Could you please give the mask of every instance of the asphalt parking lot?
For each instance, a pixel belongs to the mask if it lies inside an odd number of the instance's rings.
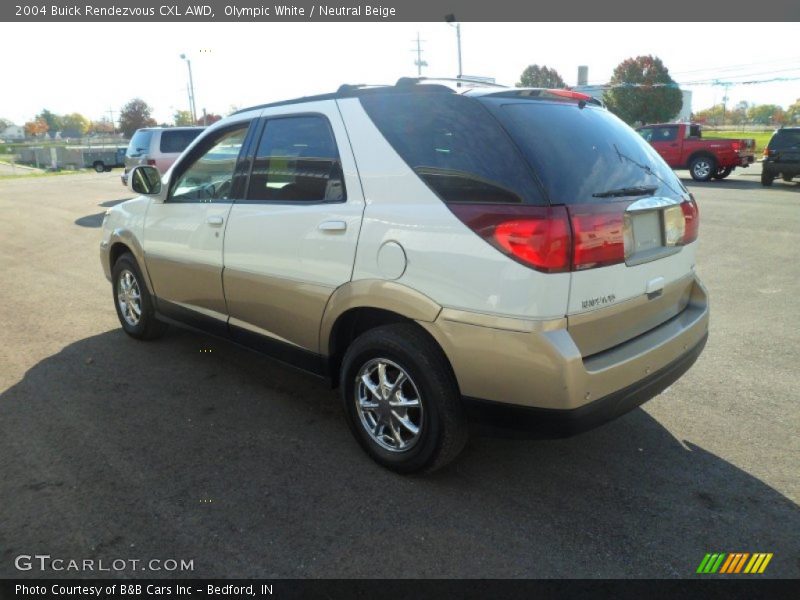
[[[401,477],[376,466],[358,448],[344,423],[337,394],[316,379],[224,342],[175,329],[159,342],[135,342],[121,332],[98,260],[99,229],[105,208],[131,195],[119,182],[119,172],[0,181],[0,577],[76,576],[81,573],[17,571],[13,562],[19,554],[45,554],[66,559],[193,559],[194,571],[180,573],[124,571],[122,575],[228,577],[691,577],[706,552],[774,552],[765,577],[800,577],[800,368],[800,259],[800,184],[778,181],[769,189],[760,187],[758,165],[724,181],[698,185],[685,178],[701,207],[701,232],[698,269],[712,296],[711,340],[694,368],[662,395],[614,423],[571,439],[546,441],[476,437],[456,464],[432,476]]]

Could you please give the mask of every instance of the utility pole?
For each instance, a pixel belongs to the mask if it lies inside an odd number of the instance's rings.
[[[187,88],[189,99],[190,110],[192,117],[192,121],[196,123],[197,117],[195,107],[195,96],[194,92],[193,79],[190,59],[184,54],[180,54],[181,59],[185,60],[187,64],[188,70],[189,83]]]
[[[114,117],[114,110],[110,108],[107,112],[107,113],[110,117],[110,121],[112,125],[112,135],[115,135],[116,131]]]
[[[458,72],[457,79],[461,79],[463,75],[462,66],[461,36],[460,29],[460,22],[457,21],[454,14],[447,14],[444,18],[447,23],[452,26],[454,25],[456,29],[457,39],[458,67]],[[456,86],[461,88],[461,82],[459,81]]]
[[[422,77],[422,67],[427,67],[428,63],[422,59],[422,51],[421,44],[424,40],[420,40],[419,32],[417,32],[416,45],[416,49],[411,51],[416,53],[417,57],[414,63],[417,66],[418,76]]]

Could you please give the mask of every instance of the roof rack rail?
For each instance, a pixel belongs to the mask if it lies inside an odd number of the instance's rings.
[[[449,77],[402,77],[396,82],[395,87],[407,87],[412,85],[439,81],[463,83],[467,83],[487,87],[493,87],[505,89],[511,89],[507,86],[487,81],[480,79],[476,79],[460,77],[453,78]]]

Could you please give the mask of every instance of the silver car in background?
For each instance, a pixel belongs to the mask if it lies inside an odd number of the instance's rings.
[[[121,177],[123,185],[127,185],[129,171],[138,165],[148,165],[155,166],[162,175],[171,166],[184,150],[205,128],[201,127],[175,127],[165,128],[158,127],[138,129],[132,137],[125,155],[125,169]]]

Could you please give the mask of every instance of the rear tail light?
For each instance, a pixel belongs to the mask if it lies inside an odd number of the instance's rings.
[[[694,195],[690,195],[690,199],[681,203],[681,207],[683,212],[685,224],[684,235],[680,245],[685,245],[696,241],[699,231],[699,209],[693,196]]]
[[[483,239],[508,256],[525,265],[546,273],[556,273],[570,271],[570,254],[571,240],[570,227],[566,208],[559,206],[550,207],[534,206],[472,204],[448,204],[449,207],[458,218]]]
[[[732,142],[732,147],[733,151],[738,153],[740,150],[740,142],[736,141]]]
[[[625,211],[630,201],[599,204],[581,204],[570,206],[533,206],[477,204],[447,204],[451,211],[474,232],[500,251],[520,263],[546,273],[557,273],[590,269],[624,263],[626,259],[626,248],[632,248],[631,231],[625,225]],[[669,245],[683,246],[697,240],[699,225],[699,210],[692,195],[689,199],[675,206],[669,218],[684,218],[670,229],[675,238],[667,240]]]
[[[155,166],[156,164],[156,160],[154,159],[148,159],[146,164],[151,166]]]
[[[587,94],[570,90],[564,89],[547,89],[543,91],[547,94],[560,97],[578,100],[588,101],[592,100],[592,96]]]
[[[569,207],[573,235],[572,264],[573,270],[581,270],[617,264],[625,261],[624,224],[624,211],[629,202],[577,205]]]
[[[771,152],[771,151],[769,148],[765,147],[763,151],[763,157],[766,158],[770,156]]]

